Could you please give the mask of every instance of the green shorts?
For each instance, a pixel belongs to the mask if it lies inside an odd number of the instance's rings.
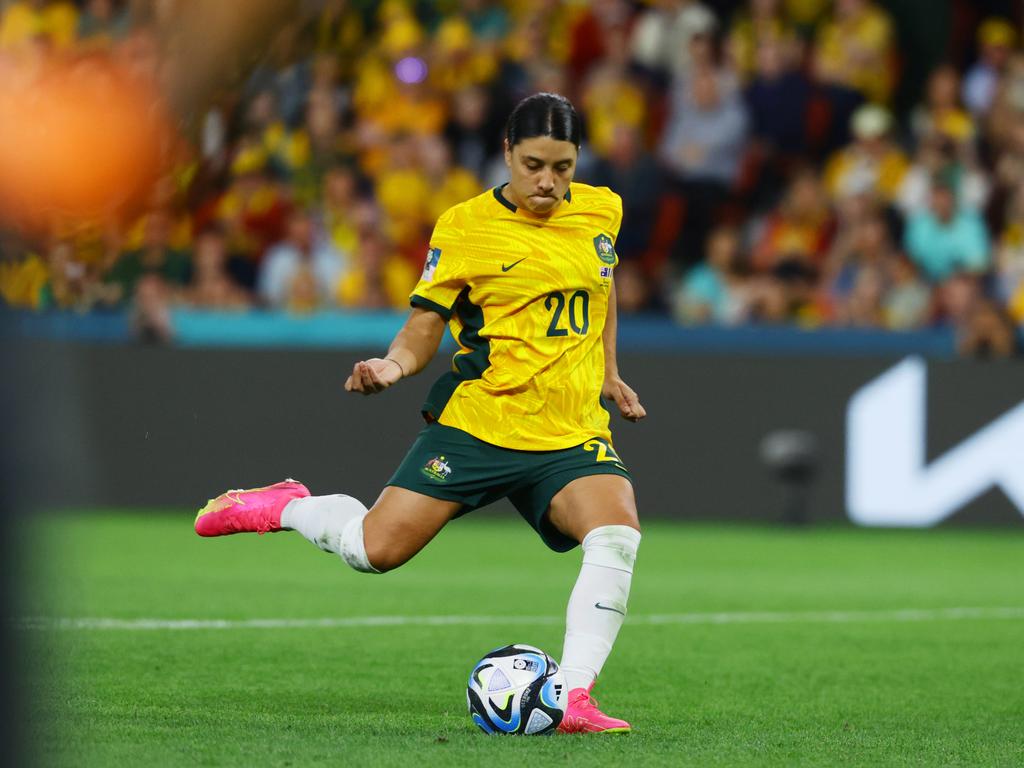
[[[609,443],[597,437],[572,448],[537,452],[508,449],[484,442],[461,430],[433,422],[423,429],[388,484],[440,499],[462,503],[463,507],[457,517],[506,497],[551,549],[560,552],[571,550],[578,542],[561,533],[547,519],[546,514],[551,500],[563,487],[576,478],[599,474],[616,474],[632,481],[629,473]]]

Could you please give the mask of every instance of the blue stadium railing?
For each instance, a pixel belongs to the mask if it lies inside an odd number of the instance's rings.
[[[844,355],[881,354],[919,354],[943,359],[955,356],[955,336],[948,328],[906,332],[858,329],[825,328],[806,330],[790,326],[682,327],[660,316],[628,316],[620,318],[619,345],[622,350],[659,350],[715,354],[821,354]],[[404,312],[323,312],[310,315],[293,315],[266,311],[224,312],[177,310],[172,313],[176,344],[183,347],[259,347],[370,348],[386,346],[404,321]],[[5,312],[8,331],[26,339],[67,339],[94,342],[131,342],[133,335],[130,316],[124,312],[96,312],[85,314],[70,312]]]

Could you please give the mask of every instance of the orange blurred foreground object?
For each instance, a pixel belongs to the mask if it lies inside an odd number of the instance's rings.
[[[54,217],[88,220],[140,202],[160,174],[162,156],[171,133],[155,89],[135,79],[106,57],[92,57],[80,60],[10,65],[0,67],[0,218],[19,229],[34,229]]]

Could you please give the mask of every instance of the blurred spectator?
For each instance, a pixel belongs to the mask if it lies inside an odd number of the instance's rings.
[[[75,42],[78,23],[78,12],[74,4],[65,0],[15,0],[6,4],[0,15],[0,51],[22,49],[38,40],[43,42],[49,47],[60,49],[67,49]]]
[[[832,233],[832,221],[825,194],[815,173],[808,169],[798,173],[792,181],[780,206],[767,217],[755,242],[752,253],[752,264],[755,270],[761,272],[771,272],[786,262],[799,262],[808,270],[816,274],[820,270]]]
[[[995,292],[997,297],[1004,302],[1011,303],[1024,287],[1024,185],[1016,189],[1007,206],[1004,226],[999,234],[995,250]]]
[[[779,263],[771,273],[755,277],[750,283],[749,302],[749,317],[756,322],[775,324],[795,321],[805,326],[819,324],[819,313],[815,308],[816,273],[799,260],[787,260]]]
[[[262,151],[271,170],[280,175],[289,176],[302,161],[298,154],[300,150],[279,112],[274,91],[268,88],[257,93],[249,103],[245,115],[244,131],[251,139],[251,146]]]
[[[190,263],[186,253],[171,246],[171,216],[167,210],[150,211],[145,220],[144,240],[140,247],[123,253],[107,274],[106,282],[119,288],[120,300],[128,300],[135,292],[137,283],[146,275],[158,275],[165,284],[165,292],[173,287],[183,286],[188,282],[190,274]]]
[[[454,162],[479,178],[483,178],[488,160],[500,149],[500,135],[501,129],[490,113],[490,98],[484,87],[472,86],[457,91],[453,96],[452,109],[450,118],[444,130],[444,136],[451,148]]]
[[[250,74],[246,90],[247,96],[271,89],[279,113],[287,126],[294,126],[300,121],[306,94],[310,88],[311,74],[308,59],[302,56],[300,50],[300,30],[298,25],[292,24],[281,27],[270,45],[267,54]]]
[[[568,65],[568,72],[574,81],[579,82],[585,79],[595,65],[617,48],[625,50],[631,21],[631,10],[626,0],[593,0],[575,22],[570,31],[570,51]]]
[[[912,214],[908,219],[905,235],[905,246],[907,251],[929,281],[940,282],[959,270],[974,273],[984,272],[990,265],[989,239],[983,220],[975,210],[957,204],[954,186],[947,179],[937,179],[933,186],[929,208]]]
[[[1011,316],[1019,326],[1022,333],[1024,333],[1024,284],[1018,286],[1016,293],[1010,300],[1008,306],[1008,310]]]
[[[832,151],[848,142],[851,116],[865,102],[888,103],[894,77],[895,63],[892,50],[892,28],[888,15],[869,0],[835,0],[831,17],[819,26],[813,56],[812,71],[820,86],[821,102],[825,109],[817,118],[820,124],[814,128],[825,151]]]
[[[978,167],[974,158],[974,153],[968,143],[957,145],[944,135],[931,132],[921,138],[913,164],[909,168],[900,185],[897,203],[904,215],[926,208],[929,203],[933,183],[936,178],[945,178],[954,184],[959,203],[975,210],[983,210],[988,200],[990,188],[987,177]]]
[[[309,91],[303,127],[293,133],[296,146],[296,155],[292,171],[295,177],[296,199],[300,204],[312,204],[326,170],[345,154],[340,129],[340,113],[333,94],[328,88],[320,88]]]
[[[497,0],[463,0],[460,4],[471,29],[473,39],[491,45],[495,45],[508,35],[510,28],[510,21],[506,8]]]
[[[384,235],[374,228],[363,228],[354,256],[353,267],[343,275],[337,286],[338,303],[345,308],[374,310],[391,309],[405,309],[408,305],[409,295],[417,281],[418,275],[405,258],[395,250]]]
[[[867,327],[882,327],[890,324],[888,301],[894,298],[888,292],[897,279],[904,280],[900,285],[900,309],[905,315],[910,313],[909,300],[910,293],[904,290],[906,274],[895,274],[899,259],[883,216],[877,212],[872,212],[837,235],[830,251],[825,269],[825,281],[831,316],[837,324]],[[921,314],[914,318],[899,317],[899,322],[905,327],[921,324],[929,307],[930,297],[927,289],[917,284],[923,291],[924,305],[916,308]]]
[[[227,269],[227,241],[222,232],[215,228],[210,228],[201,233],[196,240],[191,282],[182,293],[181,298],[183,302],[192,307],[203,309],[234,309],[247,308],[251,303],[248,293],[233,281]]]
[[[707,261],[693,267],[686,275],[674,298],[674,311],[676,319],[685,324],[698,324],[711,323],[723,325],[736,325],[747,319],[749,293],[748,286],[740,271],[740,240],[737,232],[729,228],[718,228],[709,236]]]
[[[927,83],[924,103],[917,106],[911,116],[911,125],[916,138],[920,141],[938,135],[959,146],[972,146],[975,138],[975,128],[972,116],[960,105],[960,80],[958,72],[951,65],[945,64],[932,71]]]
[[[871,0],[835,0],[832,16],[820,28],[817,39],[814,67],[817,78],[834,89],[853,92],[867,100],[883,104],[888,102],[894,80],[893,36],[892,23],[887,13]]]
[[[865,105],[856,111],[851,120],[851,126],[855,141],[830,157],[825,169],[825,182],[832,199],[840,200],[851,195],[869,194],[886,203],[894,202],[908,166],[906,156],[889,138],[892,120],[888,111],[878,105]]]
[[[660,298],[657,294],[650,280],[639,264],[635,262],[623,261],[615,269],[614,283],[616,294],[617,310],[623,314],[633,314],[661,310]]]
[[[351,253],[356,249],[357,233],[352,211],[357,203],[359,191],[359,179],[354,169],[345,165],[335,165],[327,171],[324,177],[321,196],[322,202],[322,219],[320,225],[336,249],[343,254]]]
[[[435,32],[432,55],[429,65],[429,83],[443,93],[452,93],[471,87],[485,84],[494,79],[498,70],[498,60],[493,46],[475,44],[472,26],[466,18],[461,16],[451,16],[442,21]]]
[[[47,263],[35,253],[27,253],[22,258],[0,260],[0,296],[9,307],[21,309],[40,309],[44,307],[43,299],[48,277]]]
[[[1022,102],[1020,111],[1016,113],[1013,125],[1008,129],[996,160],[994,179],[1000,192],[1012,195],[1014,190],[1024,184],[1024,102]],[[1024,80],[1020,83],[1024,86]]]
[[[39,303],[42,307],[58,309],[73,309],[84,311],[90,309],[98,293],[94,290],[94,281],[85,264],[77,260],[72,243],[65,241],[57,241],[49,248],[47,256],[47,281],[40,289]]]
[[[350,78],[354,62],[362,52],[370,39],[367,33],[367,18],[347,0],[325,0],[312,22],[312,31],[314,50],[318,53],[329,54],[337,61],[341,77]]]
[[[1014,52],[1007,60],[1002,76],[997,82],[994,96],[987,115],[986,138],[992,146],[992,151],[997,155],[1006,150],[1014,140],[1013,134],[1020,124],[1024,111],[1024,54]]]
[[[166,283],[159,274],[149,273],[140,278],[136,287],[131,308],[131,327],[136,337],[145,343],[164,344],[173,340],[173,326],[170,314],[170,293]]]
[[[784,0],[784,5],[786,16],[793,24],[800,35],[805,38],[810,38],[829,10],[834,0]]]
[[[288,221],[287,235],[284,240],[270,248],[260,269],[258,283],[259,296],[270,307],[297,312],[308,312],[334,303],[335,288],[343,268],[343,259],[326,238],[316,236],[312,219],[308,212],[298,209],[292,213]]]
[[[977,306],[983,299],[981,280],[977,274],[959,271],[952,273],[939,284],[934,294],[934,319],[937,324],[952,329],[960,335],[965,331]]]
[[[200,227],[211,218],[222,226],[228,238],[229,252],[234,255],[230,267],[233,275],[240,284],[248,288],[255,286],[256,272],[267,248],[282,238],[290,208],[290,202],[281,187],[271,179],[267,171],[266,150],[243,138],[231,166],[232,181],[223,194],[213,202],[212,211],[197,217]]]
[[[473,174],[463,168],[451,164],[451,152],[447,144],[438,136],[421,137],[418,142],[418,152],[424,176],[432,192],[428,198],[424,231],[428,228],[447,210],[455,205],[478,195],[482,190],[481,184]]]
[[[674,256],[685,263],[690,264],[702,257],[706,234],[737,181],[747,132],[747,118],[745,109],[736,90],[722,94],[716,70],[704,68],[694,72],[686,88],[676,87],[672,114],[660,148],[660,156],[669,172],[672,183],[685,200],[686,208],[684,229]]]
[[[616,48],[601,64],[594,67],[583,86],[580,106],[588,132],[589,150],[601,158],[607,158],[612,148],[617,128],[621,125],[642,130],[647,121],[647,107],[645,95],[639,86],[629,77],[625,46]]]
[[[957,348],[960,355],[982,358],[1007,358],[1013,355],[1017,348],[1016,331],[1009,317],[996,303],[987,298],[980,298],[975,302],[958,334]]]
[[[633,26],[629,43],[632,59],[638,65],[656,76],[663,83],[669,79],[680,81],[689,76],[691,68],[690,51],[690,42],[695,35],[708,35],[714,32],[717,26],[717,20],[714,14],[698,0],[656,0],[640,13]]]
[[[885,323],[887,328],[898,331],[919,329],[925,327],[930,318],[932,298],[931,288],[920,279],[914,264],[902,255],[890,262],[889,276],[890,284],[884,301]]]
[[[782,45],[778,40],[768,39],[760,42],[755,50],[754,66],[752,76],[744,94],[751,121],[751,133],[769,153],[779,152],[793,155],[806,149],[806,127],[807,111],[811,93],[810,83],[799,69],[788,62]]]
[[[799,45],[794,31],[783,11],[782,0],[747,0],[746,7],[735,16],[729,32],[727,46],[729,57],[737,72],[744,81],[749,80],[758,68],[758,52],[763,47],[770,47],[777,51],[779,58],[778,71],[791,70],[799,57]]]
[[[166,231],[166,240],[169,247],[177,251],[185,252],[190,249],[192,240],[192,218],[179,198],[173,177],[167,176],[158,182],[150,198],[150,210],[144,214],[123,230],[120,245],[125,250],[141,249],[145,243],[151,220],[154,216],[159,218],[156,226]]]
[[[885,322],[885,312],[883,304],[886,288],[885,272],[877,266],[872,265],[864,267],[857,271],[849,291],[841,305],[837,317],[839,324],[852,327],[869,328],[882,328]]]
[[[968,70],[963,82],[963,102],[976,117],[986,114],[989,110],[995,97],[998,82],[1004,71],[1010,54],[1016,42],[1016,32],[1010,23],[1000,18],[991,18],[986,20],[978,27],[977,40],[980,49],[979,58]]]
[[[388,236],[404,253],[414,254],[418,258],[425,249],[424,245],[434,221],[431,217],[431,199],[434,191],[423,168],[419,145],[414,134],[404,134],[396,137],[390,146],[389,165],[377,176],[376,191],[377,200],[384,214],[384,226]]]

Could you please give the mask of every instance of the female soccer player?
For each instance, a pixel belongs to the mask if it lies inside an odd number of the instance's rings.
[[[229,491],[210,501],[198,514],[194,527],[201,536],[296,530],[320,548],[337,554],[358,572],[379,573],[399,567],[421,550],[449,520],[507,496],[550,548],[563,553],[582,543],[583,567],[569,599],[562,664],[569,692],[563,732],[628,732],[630,724],[603,714],[589,696],[624,619],[634,562],[641,536],[630,475],[613,448],[603,396],[613,400],[624,418],[635,422],[646,415],[635,392],[621,380],[615,361],[616,306],[611,274],[618,260],[613,246],[622,218],[620,198],[609,190],[572,182],[580,144],[580,119],[566,98],[543,92],[520,101],[507,122],[504,148],[511,181],[448,210],[436,223],[422,276],[411,296],[412,311],[384,357],[356,362],[345,390],[374,395],[421,371],[436,353],[447,322],[460,347],[451,367],[431,388],[422,411],[427,424],[371,510],[346,494],[313,497],[303,485],[292,480],[255,490]]]

